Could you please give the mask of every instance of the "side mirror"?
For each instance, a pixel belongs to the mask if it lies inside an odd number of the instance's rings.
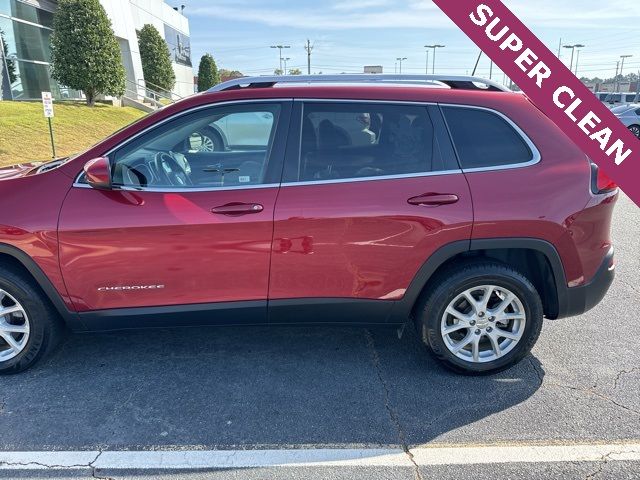
[[[111,189],[111,168],[109,160],[107,157],[98,157],[87,162],[84,167],[84,172],[86,176],[87,182],[90,186],[96,189],[107,190]]]

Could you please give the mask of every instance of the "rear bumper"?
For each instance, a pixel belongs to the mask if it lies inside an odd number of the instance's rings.
[[[580,315],[588,311],[598,304],[605,296],[611,285],[615,276],[614,251],[613,246],[607,254],[597,272],[590,282],[582,286],[570,288],[566,287],[559,289],[559,314],[557,318],[562,318]]]

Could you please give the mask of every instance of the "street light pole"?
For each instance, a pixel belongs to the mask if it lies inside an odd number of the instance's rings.
[[[433,45],[425,45],[425,48],[428,48],[433,49],[432,68],[432,74],[435,74],[435,65],[436,49],[439,48],[444,48],[445,46],[446,45],[435,44]]]
[[[581,44],[575,44],[573,45],[564,45],[564,48],[570,49],[572,50],[571,57],[570,66],[570,70],[573,74],[573,63],[575,50],[581,48],[585,47],[585,45]]]
[[[271,45],[270,48],[279,50],[279,68],[280,72],[283,72],[282,67],[283,67],[282,63],[283,59],[282,54],[282,49],[288,49],[291,47],[288,45]]]
[[[286,58],[283,58],[284,66],[284,70],[283,72],[286,76],[287,72],[287,62],[292,58],[288,57],[284,57]]]
[[[407,60],[407,57],[399,57],[395,59],[399,62],[399,74],[402,74],[402,62],[405,60]]]

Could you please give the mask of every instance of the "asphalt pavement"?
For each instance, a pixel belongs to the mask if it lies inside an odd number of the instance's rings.
[[[464,377],[449,373],[427,354],[409,328],[401,338],[391,329],[311,327],[267,327],[170,329],[102,334],[70,335],[54,355],[24,374],[0,378],[0,478],[88,478],[139,479],[146,478],[231,479],[361,479],[538,478],[640,479],[640,460],[615,457],[619,445],[640,444],[640,256],[640,209],[622,195],[615,212],[614,227],[617,264],[616,280],[604,301],[582,317],[546,322],[533,354],[512,369],[491,377]],[[398,462],[368,461],[358,465],[271,464],[267,462],[251,467],[219,467],[157,469],[113,467],[117,463],[100,463],[103,452],[126,451],[306,451],[344,448],[368,453],[383,449],[399,453]],[[600,457],[559,461],[527,460],[484,463],[439,464],[435,461],[416,461],[412,452],[437,452],[443,447],[460,449],[461,454],[479,446],[488,446],[495,459],[506,446],[520,446],[526,454],[539,446],[607,445]],[[95,461],[51,463],[31,461],[11,463],[1,452],[51,452],[97,452]]]

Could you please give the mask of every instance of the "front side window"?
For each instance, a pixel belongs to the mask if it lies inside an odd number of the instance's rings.
[[[113,171],[113,183],[117,186],[145,188],[198,188],[237,187],[263,184],[280,109],[278,104],[231,105],[204,109],[178,117],[146,133],[110,155]]]
[[[499,115],[491,111],[474,108],[458,107],[443,107],[444,114],[463,169],[495,167],[526,163],[532,161],[534,157],[532,150],[524,139],[509,122]]]
[[[363,178],[425,173],[445,169],[439,145],[434,131],[434,127],[426,106],[356,103],[318,103],[305,103],[302,117],[301,138],[297,172],[284,181],[320,181]]]

